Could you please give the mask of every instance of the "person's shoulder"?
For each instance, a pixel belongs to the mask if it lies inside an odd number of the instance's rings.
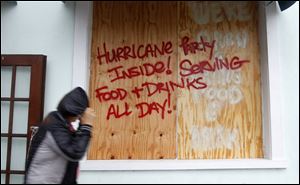
[[[56,128],[54,129],[59,128],[66,128],[67,123],[66,121],[61,114],[57,111],[53,111],[52,113],[51,111],[45,119],[43,124],[48,125],[46,126],[50,129]]]

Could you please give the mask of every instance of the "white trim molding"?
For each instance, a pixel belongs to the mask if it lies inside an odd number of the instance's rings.
[[[138,170],[184,170],[207,169],[254,169],[283,168],[287,168],[287,162],[285,157],[283,129],[281,118],[280,104],[281,100],[279,79],[280,75],[279,56],[278,47],[279,45],[277,23],[277,17],[280,12],[275,1],[266,7],[265,2],[260,2],[259,7],[259,29],[260,43],[262,96],[264,148],[265,155],[264,159],[249,159],[227,160],[94,160],[83,160],[81,163],[81,170],[85,171]],[[76,2],[75,17],[74,47],[73,68],[73,79],[72,83],[73,87],[80,86],[88,91],[89,79],[90,54],[92,23],[92,1],[80,1]]]
[[[129,171],[136,170],[197,170],[201,169],[202,170],[225,169],[264,169],[285,168],[287,164],[285,160],[277,160],[255,159],[237,159],[235,160],[101,160],[88,160],[81,162],[80,166],[82,171],[91,171],[95,170],[104,171],[118,171],[131,170]]]
[[[267,60],[265,60],[268,64],[268,84],[262,84],[269,88],[268,95],[270,99],[263,103],[269,105],[269,110],[264,110],[270,112],[265,116],[270,118],[269,121],[265,125],[270,130],[269,134],[264,137],[269,137],[270,141],[269,152],[268,151],[269,156],[265,156],[273,160],[282,160],[286,159],[285,154],[283,128],[281,116],[281,95],[280,91],[281,87],[279,82],[280,82],[281,71],[280,70],[280,63],[279,48],[280,44],[279,41],[278,16],[280,15],[280,11],[276,1],[266,7],[265,13],[266,13],[266,37],[267,52],[262,53],[267,55]]]
[[[89,78],[90,52],[91,44],[92,18],[92,2],[88,1],[76,1],[75,14],[74,38],[73,61],[72,85],[73,88],[79,86],[88,91],[89,82]]]

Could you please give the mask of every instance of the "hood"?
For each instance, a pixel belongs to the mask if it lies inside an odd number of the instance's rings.
[[[57,109],[62,115],[66,116],[76,116],[81,115],[85,111],[88,106],[89,108],[89,102],[88,97],[86,93],[82,88],[78,87],[77,87],[63,97],[58,106]]]

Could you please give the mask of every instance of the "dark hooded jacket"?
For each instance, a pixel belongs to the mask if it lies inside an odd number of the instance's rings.
[[[78,87],[66,95],[64,97],[60,102],[57,108],[58,111],[51,112],[39,127],[38,131],[34,136],[31,142],[31,146],[29,152],[26,165],[25,184],[76,184],[78,169],[78,161],[85,155],[91,136],[91,125],[80,124],[76,132],[71,125],[65,118],[67,116],[77,116],[82,114],[89,105],[88,98],[84,90]]]

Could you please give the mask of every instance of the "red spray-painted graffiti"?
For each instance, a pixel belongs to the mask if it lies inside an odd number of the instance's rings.
[[[159,114],[162,119],[164,119],[166,114],[166,113],[171,114],[172,112],[171,108],[170,110],[171,102],[171,96],[172,95],[168,94],[167,99],[165,99],[162,103],[153,101],[153,102],[150,103],[146,102],[141,102],[135,105],[135,108],[139,111],[138,118],[143,118],[154,113]],[[120,118],[124,116],[128,116],[132,114],[132,110],[130,110],[129,104],[126,102],[125,101],[122,111],[120,105],[111,104],[108,110],[106,118],[108,120],[112,117],[116,118]],[[166,109],[169,108],[168,110]]]
[[[215,61],[212,65],[208,60],[204,60],[199,62],[195,64],[193,64],[190,60],[186,59],[182,60],[180,64],[180,75],[183,77],[189,76],[194,74],[203,73],[206,71],[214,72],[214,71],[223,69],[224,68],[233,70],[241,68],[244,63],[248,63],[250,61],[248,60],[240,60],[239,57],[235,56],[229,62],[228,58],[222,59],[215,58]]]
[[[194,54],[198,51],[200,51],[207,52],[209,49],[209,60],[213,59],[212,58],[215,44],[215,40],[214,39],[211,43],[204,41],[204,40],[202,36],[200,36],[200,42],[196,42],[196,41],[189,42],[190,40],[190,38],[186,36],[181,39],[181,44],[178,46],[182,47],[184,54],[187,55],[189,54],[189,52]]]
[[[98,46],[97,51],[97,58],[99,62],[100,65],[102,65],[104,60],[106,64],[109,64],[115,62],[125,61],[129,59],[142,59],[150,57],[156,57],[170,54],[173,52],[172,47],[172,43],[169,41],[165,42],[162,42],[160,46],[151,44],[135,46],[135,44],[130,45],[132,46],[127,46],[119,47],[115,49],[112,49],[111,52],[108,51],[104,42],[103,45],[103,49],[104,53],[101,53],[100,49]]]
[[[118,66],[108,70],[107,72],[111,75],[109,76],[114,78],[111,79],[111,83],[112,82],[122,79],[131,79],[134,77],[147,76],[151,76],[156,74],[160,74],[166,72],[167,76],[168,75],[172,74],[172,70],[170,68],[170,56],[168,57],[167,66],[164,61],[159,61],[154,64],[150,63],[145,63],[140,66],[134,66],[130,68],[126,69],[124,69],[124,66]]]
[[[200,36],[199,41],[194,41],[188,37],[183,37],[179,46],[182,50],[185,56],[190,55],[197,54],[201,52],[207,53],[207,58],[200,61],[192,61],[189,59],[182,59],[179,63],[179,72],[180,78],[175,81],[167,79],[163,82],[146,81],[131,88],[120,87],[115,89],[111,89],[106,85],[95,90],[96,96],[100,103],[112,102],[109,106],[106,116],[107,121],[113,118],[119,119],[123,117],[130,116],[137,112],[139,118],[143,118],[151,115],[158,114],[163,120],[167,114],[174,112],[170,108],[172,103],[171,96],[177,89],[198,90],[204,89],[208,87],[202,74],[205,72],[214,72],[220,70],[235,70],[239,69],[245,64],[250,62],[249,60],[241,59],[237,56],[221,58],[215,57],[213,59],[216,40],[210,42],[206,41]],[[156,75],[156,76],[175,75],[171,67],[171,62],[176,62],[176,60],[171,61],[171,54],[173,54],[173,45],[171,41],[163,42],[159,45],[153,44],[124,46],[108,51],[105,43],[103,43],[103,53],[101,53],[99,46],[97,49],[99,65],[109,65],[113,63],[122,62],[135,59],[142,59],[143,64],[126,68],[127,64],[109,68],[105,74],[109,77],[111,84],[121,80],[130,80],[141,77],[146,78]],[[153,62],[144,62],[144,58],[157,58],[163,56],[168,59]],[[127,102],[128,98],[134,98],[138,101],[134,106]],[[158,102],[157,96],[160,97]],[[165,96],[167,98],[161,98]]]

